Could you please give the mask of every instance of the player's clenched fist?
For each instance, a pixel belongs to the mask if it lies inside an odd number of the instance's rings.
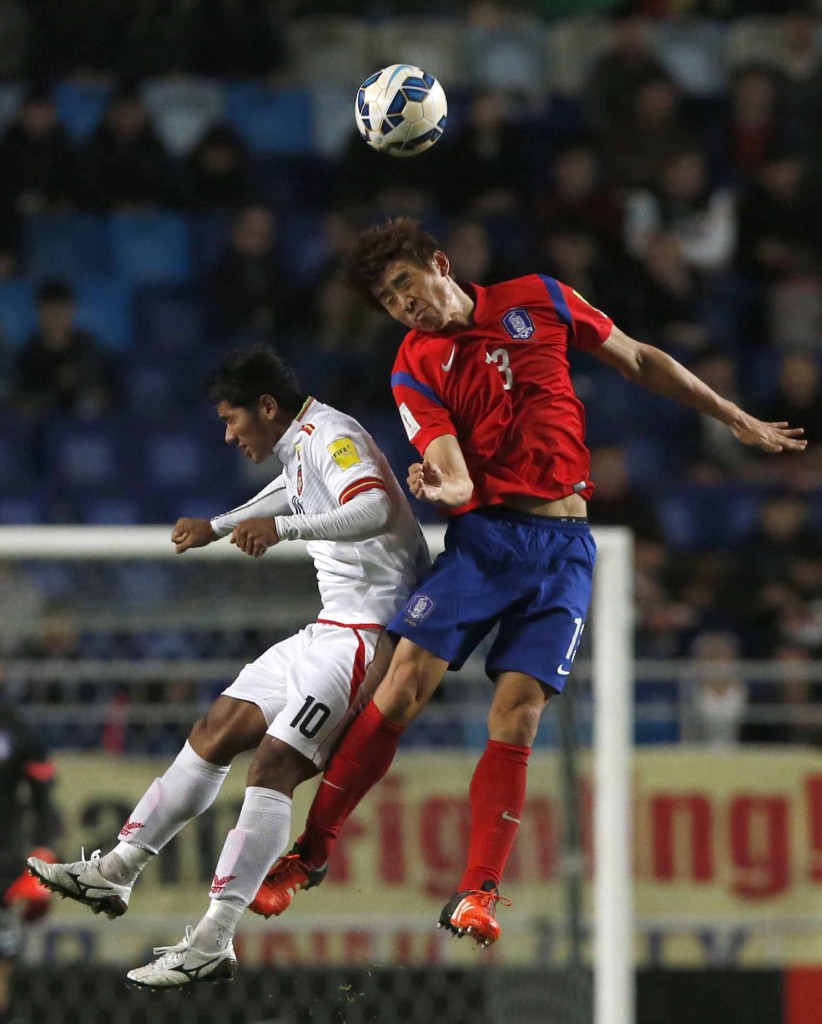
[[[231,543],[236,545],[245,553],[254,557],[261,557],[267,549],[277,544],[279,540],[274,520],[268,519],[252,519],[235,526],[231,536]]]
[[[176,546],[176,552],[181,553],[191,548],[203,547],[219,538],[212,528],[209,520],[193,518],[179,518],[172,532],[171,539]]]
[[[417,498],[431,502],[441,501],[442,495],[443,475],[439,467],[427,459],[421,463],[416,463],[409,466],[408,485],[411,492]]]

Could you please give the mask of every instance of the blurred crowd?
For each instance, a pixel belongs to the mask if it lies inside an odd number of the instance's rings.
[[[810,705],[822,698],[806,667],[822,652],[822,54],[819,18],[812,4],[647,1],[637,4],[556,2],[355,4],[231,0],[90,4],[85,0],[52,3],[0,1],[0,120],[0,323],[5,330],[3,292],[24,281],[32,288],[35,319],[16,344],[0,335],[0,392],[28,432],[33,478],[51,473],[49,431],[56,420],[107,422],[125,408],[130,416],[158,419],[158,395],[203,417],[196,388],[221,350],[248,339],[270,339],[295,363],[306,389],[359,416],[375,432],[401,475],[410,453],[397,422],[387,381],[399,334],[380,314],[357,305],[335,276],[342,256],[361,226],[386,215],[416,215],[440,238],[459,279],[487,282],[538,270],[561,279],[609,314],[625,332],[668,350],[724,395],[764,418],[804,426],[812,447],[801,457],[768,458],[740,447],[723,427],[636,391],[587,356],[573,359],[576,386],[587,406],[597,492],[590,509],[594,525],[628,524],[636,533],[638,655],[648,658],[688,657],[707,666],[693,690],[693,736],[715,741],[816,739],[814,724],[743,724],[746,707],[775,700]],[[390,160],[367,149],[350,125],[331,146],[304,143],[276,153],[247,126],[248,83],[296,109],[316,83],[304,80],[292,30],[304,17],[323,13],[389,20],[401,14],[435,15],[505,35],[568,16],[605,15],[606,40],[575,90],[559,92],[480,80],[448,86],[450,124],[437,147],[413,160]],[[70,271],[36,262],[38,230],[67,219],[113,233],[124,220],[159,214],[183,217],[195,253],[172,285],[134,274],[128,298],[136,327],[130,345],[111,345],[82,318],[83,283]],[[735,59],[718,90],[706,91],[661,56],[658,26],[726,32],[741,15],[773,16],[778,38],[765,59]],[[771,658],[784,664],[783,680],[750,684],[720,667],[741,658]],[[80,132],[63,113],[71,89],[99,103],[93,125]],[[160,325],[173,339],[191,333],[191,347],[144,365]],[[84,520],[83,505],[67,502],[65,492],[39,507],[46,521]],[[198,111],[200,131],[185,135],[191,119],[169,119],[168,109]],[[155,318],[158,295],[174,315]],[[402,55],[373,54],[375,67]],[[231,486],[247,494],[252,482],[238,478]],[[133,518],[157,519],[157,506]]]

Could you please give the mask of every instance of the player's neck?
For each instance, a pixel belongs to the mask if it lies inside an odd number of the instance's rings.
[[[473,325],[474,319],[475,299],[458,285],[456,281],[450,279],[452,300],[450,317],[445,327],[445,332],[459,331]]]

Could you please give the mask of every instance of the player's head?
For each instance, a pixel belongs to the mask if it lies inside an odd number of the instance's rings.
[[[442,329],[452,318],[454,281],[449,276],[449,261],[434,238],[424,230],[416,219],[400,217],[369,227],[360,234],[346,262],[344,281],[371,304],[384,310],[408,328],[434,333]]]
[[[244,455],[256,463],[264,461],[271,453],[274,445],[281,438],[304,402],[294,373],[272,347],[261,344],[237,350],[228,355],[219,366],[209,385],[209,396],[226,428],[225,443],[237,445]]]

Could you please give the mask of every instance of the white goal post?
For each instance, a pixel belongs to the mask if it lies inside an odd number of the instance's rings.
[[[594,1024],[635,1024],[633,955],[634,945],[631,799],[631,753],[633,741],[633,647],[632,536],[625,528],[598,528],[594,532],[598,550],[593,623],[594,754],[595,808],[594,954],[595,1004]],[[160,560],[176,557],[170,538],[170,527],[0,526],[0,560],[99,559]],[[223,559],[241,557],[238,549],[225,541],[188,553],[187,558]],[[305,544],[294,542],[270,549],[264,557],[286,560],[304,556]],[[427,527],[424,532],[433,554],[442,549],[443,527]]]

